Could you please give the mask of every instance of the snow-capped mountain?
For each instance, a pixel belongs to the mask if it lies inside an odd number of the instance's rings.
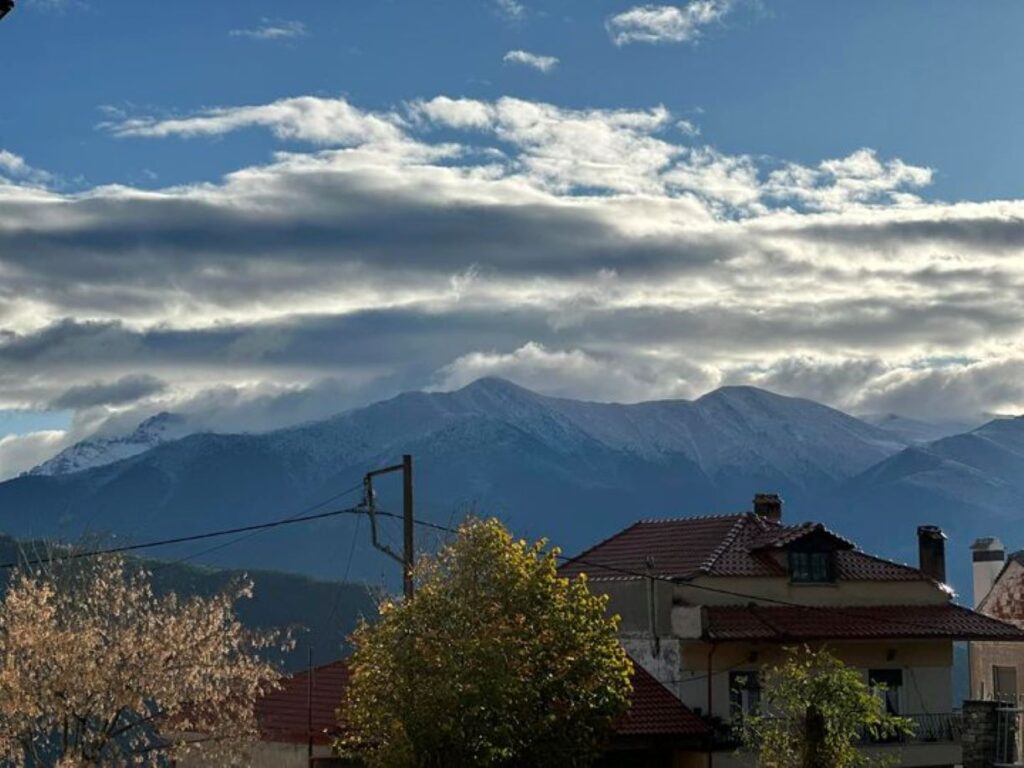
[[[144,421],[129,435],[116,437],[96,437],[79,442],[63,450],[55,456],[31,469],[27,474],[34,475],[62,475],[110,464],[142,453],[165,442],[185,436],[189,431],[187,418],[176,414],[162,412]]]
[[[780,491],[793,510],[906,447],[889,433],[823,405],[743,387],[721,389],[695,401],[663,401],[627,405],[574,401],[543,396],[499,379],[483,379],[452,393],[412,392],[321,421],[260,434],[228,435],[206,433],[165,440],[171,432],[156,430],[156,445],[145,451],[142,439],[130,439],[115,449],[134,455],[91,469],[70,461],[0,484],[0,527],[15,535],[75,537],[88,530],[137,539],[154,539],[284,517],[358,485],[364,472],[410,452],[415,458],[418,515],[445,522],[471,510],[499,514],[522,535],[548,536],[569,550],[584,545],[637,518],[747,509],[755,491]],[[276,530],[273,536],[255,536],[218,552],[220,563],[284,568],[335,578],[339,550],[354,534],[348,517],[316,525]],[[382,504],[396,506],[398,485],[381,482]],[[356,568],[373,568],[373,553],[357,547]],[[82,457],[93,464],[118,455],[110,450]],[[332,503],[358,502],[358,490]],[[78,471],[63,475],[59,467],[75,467]]]
[[[834,525],[867,548],[910,562],[916,558],[915,525],[940,523],[963,552],[975,535],[997,534],[1013,539],[1006,527],[1024,499],[1024,419],[998,420],[967,433],[922,443],[816,403],[745,387],[726,387],[693,401],[660,401],[628,405],[587,402],[543,396],[499,379],[483,379],[454,392],[411,392],[321,421],[259,434],[192,434],[174,439],[181,422],[168,415],[142,426],[137,434],[87,451],[84,447],[35,473],[0,484],[0,529],[17,536],[59,536],[65,539],[102,532],[121,539],[149,540],[282,518],[302,511],[357,504],[362,474],[408,453],[414,455],[417,517],[446,524],[469,512],[500,515],[521,536],[545,536],[572,552],[640,518],[704,514],[748,509],[754,492],[775,490],[785,496],[787,519],[816,519]],[[273,567],[337,579],[356,537],[352,574],[378,579],[393,568],[371,548],[355,517],[342,516],[244,538],[207,555],[220,565]],[[383,509],[399,510],[399,484],[386,477],[377,484]],[[155,556],[188,556],[202,548],[183,546],[150,553]],[[950,570],[956,579],[968,561],[950,552]],[[380,521],[384,539],[397,533],[387,519]]]
[[[911,444],[920,444],[927,443],[947,437],[971,431],[989,420],[984,418],[979,418],[975,421],[948,421],[938,422],[924,421],[892,413],[859,415],[861,420],[885,430],[891,433],[901,440]]]

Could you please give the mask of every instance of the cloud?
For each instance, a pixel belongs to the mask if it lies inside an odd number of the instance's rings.
[[[609,18],[606,25],[614,43],[619,46],[634,43],[670,43],[693,42],[701,36],[703,27],[719,21],[732,10],[732,0],[694,0],[683,7],[664,5],[650,5],[638,6]]]
[[[508,20],[513,21],[521,21],[526,18],[528,11],[527,7],[517,0],[494,0],[494,4],[499,14]]]
[[[50,403],[53,408],[74,410],[103,405],[125,405],[166,391],[167,384],[154,376],[142,374],[143,375],[128,375],[111,382],[95,382],[70,387]]]
[[[394,116],[372,114],[356,108],[343,99],[330,99],[311,97],[286,98],[266,105],[212,109],[182,118],[158,119],[149,117],[133,118],[102,125],[116,136],[123,137],[165,138],[172,136],[187,138],[222,135],[247,128],[268,127],[278,138],[335,146],[356,146],[364,144],[394,144],[403,141],[403,133]]]
[[[622,400],[631,401],[655,398],[692,397],[705,391],[716,382],[714,373],[675,361],[675,365],[655,360],[645,360],[640,356],[627,361],[614,358],[604,359],[579,349],[553,350],[532,341],[510,352],[475,352],[459,357],[440,370],[438,388],[446,390],[461,387],[482,377],[495,376],[509,379],[525,387],[550,395],[606,401]]]
[[[779,199],[793,201],[815,210],[838,210],[855,203],[887,202],[892,204],[909,205],[921,202],[912,191],[931,185],[933,174],[932,168],[912,166],[898,159],[881,162],[873,150],[863,148],[846,157],[822,161],[815,169],[788,163],[783,169],[770,172],[767,185],[768,194]]]
[[[20,156],[9,151],[0,149],[0,184],[3,184],[6,176],[8,183],[15,182],[44,186],[53,180],[53,175],[45,171],[32,167]]]
[[[59,430],[34,432],[22,435],[11,435],[0,437],[0,480],[5,480],[29,469],[50,458],[65,447],[65,433]]]
[[[259,26],[252,28],[232,29],[228,34],[232,37],[240,37],[262,41],[285,40],[308,36],[308,30],[303,22],[292,20],[277,20],[266,18],[261,18]]]
[[[723,382],[753,383],[858,411],[904,408],[915,414],[1024,409],[1013,366],[1024,357],[1024,201],[945,202],[927,199],[932,169],[861,148],[806,164],[723,151],[678,126],[681,117],[656,104],[644,109],[581,109],[510,97],[482,100],[437,96],[374,111],[340,98],[302,96],[263,104],[220,107],[171,118],[110,113],[104,130],[124,141],[227,136],[242,130],[262,130],[288,144],[269,158],[211,181],[151,189],[107,185],[71,193],[12,180],[0,189],[0,408],[74,407],[68,441],[98,429],[128,429],[155,409],[185,411],[212,429],[255,429],[318,417],[407,388],[456,385],[480,374],[504,375],[547,392],[615,400],[695,396]],[[144,376],[164,384],[127,394]]]
[[[545,74],[554,70],[559,63],[559,58],[552,56],[540,55],[521,50],[510,50],[503,57],[503,62],[523,65],[537,70]]]

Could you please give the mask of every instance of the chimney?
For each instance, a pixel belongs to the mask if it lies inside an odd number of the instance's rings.
[[[754,496],[753,505],[753,510],[755,514],[772,522],[781,523],[783,502],[781,498],[778,494],[759,493]]]
[[[990,591],[998,575],[1002,570],[1005,559],[1005,551],[1002,543],[997,537],[985,537],[977,539],[971,546],[973,577],[973,606],[977,608]]]
[[[940,583],[945,583],[946,579],[945,550],[945,544],[946,536],[938,526],[927,525],[918,527],[917,531],[919,547],[919,569],[933,579]]]

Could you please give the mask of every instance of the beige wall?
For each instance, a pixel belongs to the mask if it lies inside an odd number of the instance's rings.
[[[1016,668],[1018,694],[1024,693],[1024,643],[972,642],[969,646],[970,670],[970,679],[971,683],[970,694],[973,698],[990,699],[994,694],[993,666],[1007,666]]]
[[[307,745],[303,744],[280,743],[274,742],[260,742],[249,747],[249,761],[245,764],[251,768],[309,768],[308,756]],[[177,768],[221,768],[222,763],[218,761],[209,761],[196,757],[179,759],[176,763]],[[330,748],[325,746],[314,746],[314,757],[328,757],[332,754]]]
[[[852,642],[824,644],[828,649],[845,663],[862,670],[866,681],[867,669],[902,669],[904,680],[902,706],[905,714],[952,712],[952,641],[929,641]],[[781,662],[785,655],[784,647],[778,644],[730,643],[716,646],[712,658],[711,697],[711,714],[725,719],[729,719],[729,671],[752,671]],[[681,667],[678,676],[680,682],[673,688],[688,707],[708,712],[708,656],[711,646],[702,642],[681,643],[680,653]]]
[[[876,756],[899,755],[899,760],[896,765],[911,768],[949,768],[961,762],[961,747],[955,744],[912,744],[899,746],[869,747],[863,749],[865,754]],[[733,753],[715,753],[713,762],[714,768],[753,768],[754,762],[749,756]]]

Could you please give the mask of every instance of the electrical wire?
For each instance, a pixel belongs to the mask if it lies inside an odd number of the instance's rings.
[[[230,541],[213,546],[174,560],[163,563],[153,569],[156,572],[226,548],[257,534],[266,529],[256,529],[245,533]],[[296,521],[301,517],[356,491],[362,489],[362,482],[308,506],[307,506],[290,516],[281,521],[285,523]]]
[[[70,552],[65,554],[17,562],[0,563],[0,570],[8,570],[22,566],[29,566],[87,558],[197,541],[241,533],[256,532],[288,525],[323,519],[350,514],[366,514],[366,510],[358,506],[344,509],[340,509],[312,515],[294,516],[264,523],[165,539],[129,545],[78,552]]]

